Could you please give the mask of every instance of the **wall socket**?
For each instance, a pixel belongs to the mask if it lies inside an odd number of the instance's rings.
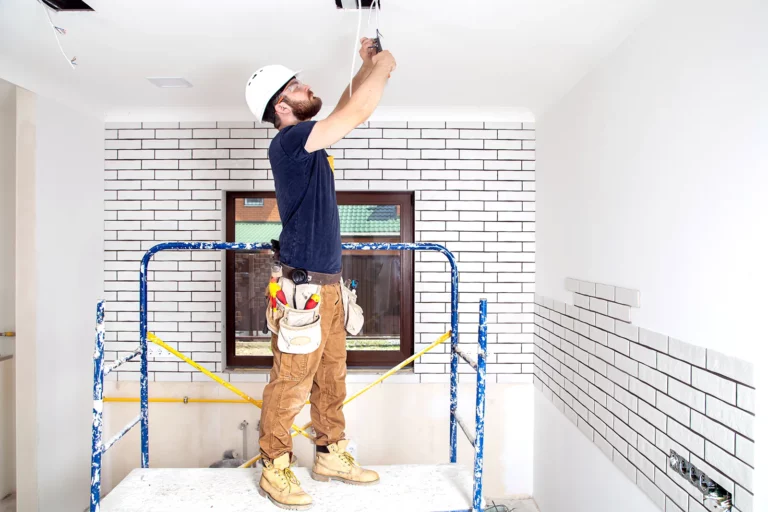
[[[148,358],[163,359],[176,360],[175,356],[163,348],[159,346],[154,343],[147,341],[147,354]]]
[[[678,454],[674,450],[670,450],[669,467],[679,474],[698,489],[703,495],[703,503],[707,510],[715,512],[730,512],[732,509],[732,495],[691,463]]]

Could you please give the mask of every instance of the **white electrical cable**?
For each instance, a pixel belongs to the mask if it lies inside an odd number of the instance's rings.
[[[72,69],[75,69],[76,63],[76,56],[70,59],[67,55],[63,48],[59,39],[59,33],[67,34],[65,30],[58,27],[54,24],[52,20],[47,6],[40,0],[40,4],[44,10],[48,19],[50,25],[54,33],[55,38],[62,55],[66,58]]]
[[[357,33],[355,43],[353,50],[352,62],[351,69],[350,78],[349,91],[350,99],[352,96],[352,83],[354,78],[354,74],[355,60],[357,53],[357,44],[359,44],[362,18],[362,8],[360,0],[357,0],[358,10],[358,18]]]

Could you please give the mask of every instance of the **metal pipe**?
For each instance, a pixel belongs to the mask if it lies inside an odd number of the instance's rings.
[[[450,447],[449,451],[451,463],[456,463],[457,459],[457,425],[456,414],[457,410],[458,376],[458,354],[457,354],[459,338],[458,303],[459,303],[458,286],[459,282],[457,266],[453,254],[444,249],[443,253],[448,259],[451,266],[451,360],[450,395],[449,436]]]
[[[92,440],[91,475],[90,512],[96,512],[100,511],[101,466],[102,452],[101,448],[103,427],[103,387],[104,369],[103,365],[104,345],[104,300],[97,303],[96,318],[97,316],[95,349],[93,355],[93,380]]]
[[[104,374],[105,376],[109,374],[127,362],[131,361],[133,359],[141,353],[141,348],[139,347],[132,353],[116,361],[105,369]]]
[[[149,468],[149,433],[148,410],[148,360],[147,337],[147,272],[149,261],[152,255],[151,249],[143,257],[140,267],[140,344],[139,348],[141,356],[140,363],[140,394],[141,402],[140,406],[141,428],[141,468]]]
[[[101,452],[104,453],[108,450],[119,440],[132,428],[139,422],[141,415],[139,414],[128,424],[102,447],[101,448]]]
[[[476,371],[478,370],[477,362],[475,362],[473,358],[459,349],[457,349],[456,353]]]
[[[253,403],[246,400],[226,399],[200,399],[184,397],[185,398],[148,398],[149,403],[218,403],[241,404],[246,404],[253,405]],[[103,402],[125,403],[137,403],[141,401],[140,397],[104,397]],[[261,403],[260,399],[255,401]]]
[[[468,440],[472,446],[475,446],[475,434],[471,432],[471,431],[462,418],[458,413],[456,416],[458,425],[460,426],[462,430],[465,434]]]
[[[482,487],[484,452],[484,437],[486,394],[486,369],[487,347],[487,299],[480,299],[480,307],[478,337],[478,357],[476,397],[476,421],[474,469],[473,502],[474,512],[482,512]]]

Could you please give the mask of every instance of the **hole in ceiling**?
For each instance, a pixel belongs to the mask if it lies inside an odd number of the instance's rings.
[[[93,11],[93,8],[92,8],[82,0],[43,0],[41,1],[51,8],[57,11]]]
[[[364,9],[366,8],[370,9],[376,0],[373,0],[335,0],[336,7],[340,9],[358,9],[358,1],[359,1],[359,6]],[[378,4],[378,8],[381,8],[381,3],[379,0]]]

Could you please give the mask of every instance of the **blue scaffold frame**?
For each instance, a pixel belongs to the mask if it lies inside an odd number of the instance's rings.
[[[167,250],[246,251],[271,250],[273,246],[269,243],[193,242],[169,242],[158,244],[149,249],[142,258],[139,275],[140,343],[136,350],[105,368],[104,359],[105,325],[105,312],[104,301],[98,302],[94,362],[91,483],[90,512],[100,512],[102,455],[138,423],[141,427],[141,468],[149,468],[149,433],[148,410],[149,401],[148,388],[147,313],[148,293],[147,282],[149,262],[156,253]],[[446,256],[451,268],[451,349],[449,451],[450,463],[457,463],[457,433],[460,426],[474,449],[472,512],[482,512],[482,502],[486,389],[487,327],[487,299],[481,299],[479,309],[478,346],[477,361],[458,347],[458,290],[459,280],[457,264],[452,253],[442,245],[431,243],[343,243],[341,249],[357,251],[436,251]],[[103,385],[105,376],[140,355],[140,413],[105,444],[103,441]],[[458,373],[459,357],[469,364],[477,373],[475,420],[474,434],[458,414]]]

